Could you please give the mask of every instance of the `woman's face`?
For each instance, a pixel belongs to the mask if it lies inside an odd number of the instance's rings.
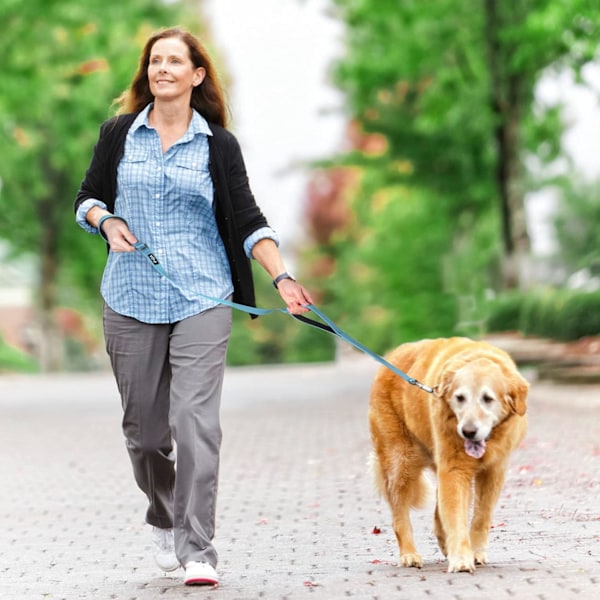
[[[159,101],[163,100],[168,101],[186,97],[190,99],[193,88],[201,83],[206,73],[204,68],[200,67],[196,68],[191,61],[187,45],[178,37],[159,39],[152,47],[150,54],[147,75],[151,94]]]

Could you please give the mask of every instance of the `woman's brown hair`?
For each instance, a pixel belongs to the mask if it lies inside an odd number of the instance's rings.
[[[214,67],[205,48],[195,36],[185,30],[178,27],[174,27],[156,32],[147,40],[140,58],[138,68],[128,89],[117,99],[118,113],[139,112],[154,99],[150,91],[147,72],[151,50],[158,40],[172,38],[177,38],[184,42],[188,47],[190,58],[195,68],[201,67],[205,69],[206,75],[202,83],[193,89],[190,103],[191,107],[198,111],[207,121],[225,127],[227,119],[226,115],[227,111],[223,91]]]

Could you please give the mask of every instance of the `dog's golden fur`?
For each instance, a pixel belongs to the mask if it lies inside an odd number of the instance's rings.
[[[503,486],[510,453],[519,445],[526,432],[526,412],[528,385],[506,352],[487,343],[463,338],[425,340],[401,345],[387,357],[390,362],[422,383],[434,387],[434,393],[430,394],[408,383],[384,366],[377,372],[372,388],[369,407],[369,420],[373,445],[372,464],[377,485],[391,508],[394,529],[400,549],[400,563],[405,566],[422,567],[423,562],[415,547],[409,513],[411,507],[423,507],[430,487],[423,471],[433,469],[438,485],[434,522],[434,531],[441,549],[449,561],[448,572],[474,571],[475,565],[487,563],[487,545],[493,510]],[[474,495],[473,516],[469,527],[469,511]]]

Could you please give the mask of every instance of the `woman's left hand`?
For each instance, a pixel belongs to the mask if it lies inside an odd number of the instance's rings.
[[[300,284],[298,282],[291,279],[283,279],[277,284],[277,289],[287,306],[288,311],[292,314],[300,314],[308,312],[310,310],[305,306],[313,303],[312,298],[307,290]]]

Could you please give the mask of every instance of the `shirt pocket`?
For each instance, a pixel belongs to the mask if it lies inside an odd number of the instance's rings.
[[[118,172],[118,185],[120,190],[128,190],[147,189],[151,174],[151,168],[148,150],[142,149],[135,150],[126,152],[123,156],[119,165]]]
[[[188,198],[188,202],[203,201],[212,204],[212,195],[213,191],[212,182],[207,164],[196,157],[195,156],[177,156],[175,163],[177,171],[176,176],[177,186],[180,193]]]

